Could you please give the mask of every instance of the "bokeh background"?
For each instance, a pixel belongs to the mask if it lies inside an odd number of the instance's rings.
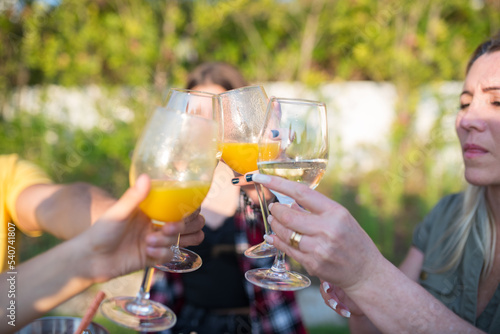
[[[322,99],[328,104],[331,152],[328,171],[318,190],[349,208],[386,257],[395,263],[401,261],[411,241],[412,230],[441,196],[463,188],[462,166],[453,124],[466,63],[476,46],[500,29],[500,2],[496,0],[101,0],[52,0],[24,1],[0,0],[0,153],[15,153],[42,166],[58,182],[86,181],[104,188],[119,197],[127,187],[131,152],[144,123],[155,106],[160,105],[170,87],[182,87],[190,70],[203,61],[226,61],[240,68],[249,82],[263,84],[269,95]],[[61,242],[49,235],[38,238],[22,238],[21,259],[25,260]],[[336,325],[319,321],[308,325],[312,333],[347,333],[341,321]],[[63,313],[69,309],[62,307],[55,312]],[[134,280],[132,292],[138,287]]]

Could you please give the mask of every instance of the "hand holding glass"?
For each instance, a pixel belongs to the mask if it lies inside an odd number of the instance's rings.
[[[325,171],[328,160],[328,143],[326,109],[324,103],[306,100],[279,98],[271,98],[268,104],[264,124],[259,136],[259,147],[258,168],[260,173],[278,176],[305,184],[314,189],[319,183]],[[311,282],[307,276],[295,272],[291,272],[286,269],[285,254],[279,251],[275,258],[273,265],[270,269],[255,269],[246,272],[245,277],[252,283],[265,288],[277,290],[298,290],[309,286]],[[293,199],[277,192],[273,192],[281,203],[289,205],[293,204]]]
[[[165,108],[157,108],[143,132],[135,148],[130,171],[130,180],[132,185],[140,174],[147,173],[151,179],[151,190],[146,199],[140,204],[140,208],[152,219],[155,224],[162,225],[169,222],[180,221],[194,212],[199,208],[209,189],[216,164],[218,126],[215,121],[191,115],[167,111]],[[106,317],[123,326],[139,331],[159,331],[172,327],[176,321],[176,316],[170,309],[159,303],[149,300],[149,291],[154,267],[146,267],[142,284],[136,297],[116,297],[104,300],[101,305],[101,310]]]

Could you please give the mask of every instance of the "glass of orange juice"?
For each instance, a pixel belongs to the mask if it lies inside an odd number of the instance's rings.
[[[151,180],[151,189],[147,197],[140,205],[141,210],[152,219],[153,224],[160,225],[183,220],[197,211],[209,190],[217,163],[218,141],[218,121],[183,112],[178,112],[163,108],[157,108],[148,123],[135,147],[130,170],[130,181],[132,185],[141,174],[147,174]],[[201,258],[195,253],[179,248],[178,244],[172,246],[173,258],[171,262],[146,268],[142,284],[136,297],[115,297],[104,300],[101,305],[101,310],[106,317],[123,326],[139,331],[162,331],[175,325],[176,315],[167,307],[159,303],[149,300],[149,291],[154,270],[156,268],[179,272],[187,272],[195,270],[201,266]],[[196,100],[186,95],[183,97],[192,101]],[[216,94],[212,98],[217,99]]]
[[[265,118],[268,99],[266,92],[262,86],[258,85],[256,86],[249,86],[235,89],[219,94],[223,128],[223,132],[221,148],[222,152],[222,160],[237,173],[244,174],[258,170],[257,161],[259,154],[259,150],[272,157],[277,155],[279,150],[279,142],[266,144],[266,147],[259,147],[258,140],[261,129]],[[275,247],[264,240],[262,243],[251,247],[244,252],[246,256],[252,258],[262,258],[275,256],[278,253]],[[272,232],[267,220],[267,205],[262,186],[255,184],[255,187],[262,213],[266,234],[271,234]]]

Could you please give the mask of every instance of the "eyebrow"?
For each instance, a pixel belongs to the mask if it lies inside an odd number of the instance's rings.
[[[483,89],[483,92],[486,92],[494,90],[500,90],[500,87],[498,86],[494,86],[492,87],[487,87]]]
[[[487,87],[482,89],[483,92],[487,92],[496,90],[500,90],[500,86],[494,86],[490,87]],[[469,91],[465,90],[460,94],[460,96],[465,95],[471,95],[473,94]]]

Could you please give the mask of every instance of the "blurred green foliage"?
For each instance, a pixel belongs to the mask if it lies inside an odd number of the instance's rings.
[[[297,81],[314,87],[324,82],[364,80],[393,82],[397,90],[396,117],[388,136],[391,147],[389,154],[381,155],[381,168],[345,181],[335,176],[335,169],[317,189],[349,207],[386,256],[395,261],[399,260],[407,246],[413,227],[442,194],[461,189],[455,176],[434,167],[442,149],[450,141],[438,135],[442,124],[437,121],[427,141],[415,140],[415,109],[421,98],[421,87],[449,80],[462,80],[468,57],[479,43],[496,32],[500,23],[500,7],[495,0],[412,1],[408,0],[178,0],[62,0],[54,7],[42,1],[22,1],[11,7],[1,5],[0,11],[0,153],[15,152],[45,168],[57,182],[86,181],[104,187],[117,196],[126,188],[130,153],[151,105],[158,101],[169,86],[184,86],[187,72],[203,61],[222,60],[238,66],[250,82]],[[120,103],[134,112],[134,123],[119,122],[106,109],[101,111],[109,126],[84,131],[46,117],[42,104],[38,113],[27,113],[11,105],[8,113],[5,105],[12,104],[11,93],[29,85],[43,88],[49,85],[78,86],[97,85],[112,94],[124,87],[130,88],[130,95],[121,98]],[[442,110],[443,118],[451,110]]]

